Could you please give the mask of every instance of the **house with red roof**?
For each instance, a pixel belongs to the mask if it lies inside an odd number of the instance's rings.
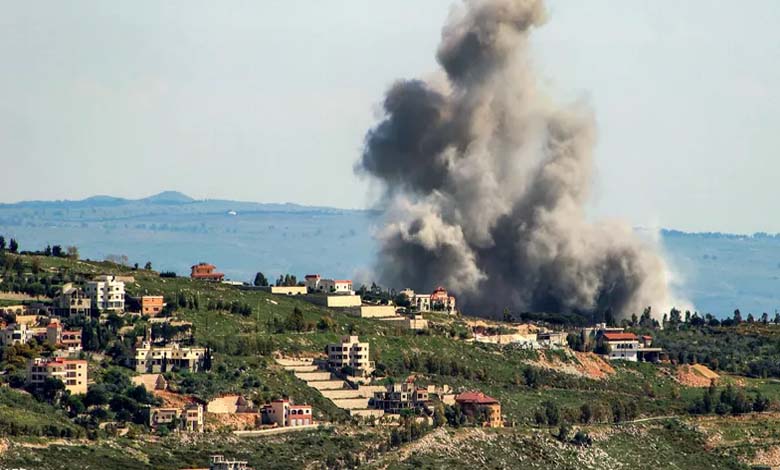
[[[224,278],[224,273],[218,272],[216,270],[216,266],[206,263],[200,263],[191,267],[191,278],[195,279],[217,281],[222,281]]]
[[[601,332],[599,338],[606,350],[606,355],[609,360],[626,360],[634,362],[640,361],[657,362],[660,358],[663,349],[652,347],[652,337],[647,335],[639,337],[633,333],[626,332],[622,331],[607,331]]]
[[[455,400],[465,415],[469,416],[478,421],[482,421],[483,427],[503,427],[503,422],[501,414],[501,406],[499,401],[478,391],[467,391],[456,396]]]

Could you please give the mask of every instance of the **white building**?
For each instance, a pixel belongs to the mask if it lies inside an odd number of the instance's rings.
[[[311,275],[306,275],[304,279],[307,290],[312,293],[336,294],[345,295],[350,295],[354,293],[352,281],[350,280],[342,280],[324,279],[318,274],[309,274]]]
[[[88,381],[87,360],[71,360],[58,357],[53,359],[39,358],[32,359],[28,362],[27,373],[28,384],[29,383],[35,386],[41,386],[47,378],[54,378],[62,381],[66,390],[74,394],[86,394]]]
[[[327,345],[328,360],[328,364],[330,368],[340,369],[344,367],[351,367],[356,375],[368,376],[374,369],[374,363],[369,360],[369,343],[365,342],[360,342],[358,336],[343,336],[340,343]]]
[[[14,344],[25,344],[34,337],[34,333],[33,329],[29,328],[27,324],[18,324],[14,323],[7,326],[4,329],[0,330],[0,346],[6,346]]]
[[[97,277],[93,280],[86,283],[85,293],[91,298],[93,308],[100,310],[123,312],[125,308],[125,286],[124,282],[117,280],[115,276],[107,275]]]

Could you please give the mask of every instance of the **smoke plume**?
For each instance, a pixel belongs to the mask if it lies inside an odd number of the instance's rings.
[[[357,171],[382,181],[385,193],[380,206],[385,212],[386,223],[379,234],[381,246],[376,271],[385,285],[428,290],[441,283],[459,296],[459,305],[472,314],[495,315],[507,306],[514,311],[583,312],[611,310],[618,315],[640,314],[645,307],[665,308],[671,305],[665,263],[653,248],[637,238],[628,226],[617,222],[593,224],[586,220],[584,205],[589,196],[595,135],[594,120],[589,108],[580,102],[562,108],[538,90],[527,52],[529,33],[547,18],[542,0],[467,0],[459,10],[454,10],[444,28],[436,57],[447,78],[440,83],[401,79],[390,88],[383,102],[384,118],[368,132]]]

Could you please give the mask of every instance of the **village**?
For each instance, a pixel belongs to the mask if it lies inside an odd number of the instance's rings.
[[[241,393],[221,395],[207,401],[170,390],[165,376],[171,371],[196,373],[211,369],[212,351],[191,341],[191,323],[177,319],[164,296],[154,293],[132,296],[126,292],[126,285],[135,283],[133,277],[125,274],[102,274],[80,283],[63,283],[51,304],[33,303],[0,307],[3,320],[0,343],[3,348],[35,342],[45,345],[48,354],[28,359],[25,385],[31,389],[56,389],[59,383],[69,395],[90,395],[89,356],[83,351],[84,331],[64,326],[79,317],[96,317],[104,324],[121,315],[144,320],[144,334],[131,338],[132,350],[121,365],[133,371],[132,383],[158,399],[162,405],[144,405],[144,422],[150,431],[201,433],[228,428],[241,437],[314,429],[331,424],[316,419],[317,413],[311,404],[288,394],[261,404]],[[478,390],[454,388],[446,384],[423,384],[413,375],[400,382],[389,383],[375,375],[376,368],[371,353],[372,345],[356,335],[345,335],[321,351],[289,357],[276,353],[273,360],[281,369],[297,378],[355,419],[375,425],[397,426],[402,416],[433,423],[436,405],[456,406],[465,419],[484,427],[512,426],[502,414],[500,401]],[[327,279],[318,274],[305,275],[303,283],[282,279],[274,286],[255,286],[227,281],[214,265],[201,262],[191,267],[191,282],[218,283],[238,290],[262,290],[275,296],[294,297],[353,316],[394,325],[407,330],[425,332],[431,320],[460,317],[455,299],[443,286],[424,294],[408,288],[383,299],[381,289],[358,294],[350,280]],[[652,337],[625,332],[624,328],[603,324],[567,331],[536,324],[521,324],[474,319],[467,321],[471,331],[461,341],[486,344],[511,345],[524,349],[568,351],[572,335],[607,361],[669,361],[661,349],[652,347]],[[152,334],[163,326],[177,332],[164,338]],[[138,330],[132,325],[117,330],[121,338]]]

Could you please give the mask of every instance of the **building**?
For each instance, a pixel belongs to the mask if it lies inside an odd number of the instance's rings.
[[[412,410],[425,408],[429,403],[429,393],[427,388],[418,387],[412,382],[406,382],[388,385],[385,391],[375,392],[372,402],[372,406],[377,409],[381,409],[388,413],[399,413],[403,410]]]
[[[334,369],[341,369],[345,367],[352,368],[353,375],[368,376],[374,369],[374,363],[369,360],[369,343],[365,342],[360,342],[358,336],[343,336],[340,343],[327,345],[328,362],[328,366]]]
[[[232,460],[225,459],[225,457],[221,455],[212,455],[209,470],[253,470],[248,465],[248,461]]]
[[[318,274],[309,274],[304,277],[304,283],[309,293],[318,293],[344,295],[350,295],[354,294],[353,285],[351,280],[342,280],[324,279]]]
[[[89,295],[80,288],[75,287],[71,282],[63,285],[59,294],[55,297],[53,302],[55,315],[62,316],[81,315],[90,316],[92,303]]]
[[[127,310],[132,312],[151,317],[161,315],[166,304],[163,296],[159,296],[143,295],[145,296],[133,297],[128,297],[127,302]]]
[[[148,423],[151,429],[156,429],[164,425],[168,426],[175,425],[177,430],[202,433],[204,430],[204,417],[203,406],[198,403],[189,403],[182,408],[176,407],[152,407],[148,408]]]
[[[53,319],[46,327],[46,342],[52,346],[70,351],[78,351],[82,349],[82,330],[65,330],[61,324],[57,319]]]
[[[462,393],[456,396],[455,400],[465,415],[470,416],[477,421],[481,421],[483,426],[488,427],[503,427],[503,422],[501,414],[501,406],[498,400],[488,396],[481,392],[472,391]]]
[[[565,332],[546,331],[537,333],[536,339],[540,347],[548,349],[560,349],[568,346],[567,337],[567,333]]]
[[[206,263],[200,263],[191,267],[191,278],[194,279],[206,280],[215,281],[223,281],[225,274],[216,271],[216,266]]]
[[[15,323],[5,326],[0,332],[0,346],[6,346],[16,344],[25,344],[34,337],[34,330],[24,323],[21,324]]]
[[[400,293],[406,296],[410,303],[410,310],[418,312],[445,312],[451,314],[457,313],[455,306],[456,298],[448,294],[447,290],[443,287],[439,286],[430,294],[417,294],[411,289],[403,289]]]
[[[200,347],[183,347],[177,343],[161,346],[154,346],[151,336],[151,330],[148,328],[146,338],[136,345],[134,357],[130,366],[140,373],[159,373],[174,370],[187,370],[191,372],[196,372],[204,369],[207,357],[207,349]]]
[[[125,308],[125,282],[116,279],[113,275],[105,275],[97,277],[93,280],[86,283],[85,292],[90,297],[92,308],[102,311],[124,312]]]
[[[275,424],[280,427],[286,427],[305,426],[315,424],[313,419],[312,410],[312,406],[307,404],[299,405],[293,404],[288,398],[274,400],[269,404],[264,405],[261,410],[263,423],[270,424]]]
[[[39,358],[33,359],[28,362],[27,376],[28,382],[34,386],[40,386],[45,382],[46,378],[55,378],[61,380],[64,384],[66,390],[73,394],[86,394],[88,376],[86,360],[75,360],[60,358],[53,359]]]
[[[608,359],[613,360],[625,360],[635,362],[639,361],[656,362],[660,360],[663,353],[663,349],[652,347],[652,337],[648,336],[637,337],[634,333],[618,332],[603,332],[598,336],[603,348]]]

